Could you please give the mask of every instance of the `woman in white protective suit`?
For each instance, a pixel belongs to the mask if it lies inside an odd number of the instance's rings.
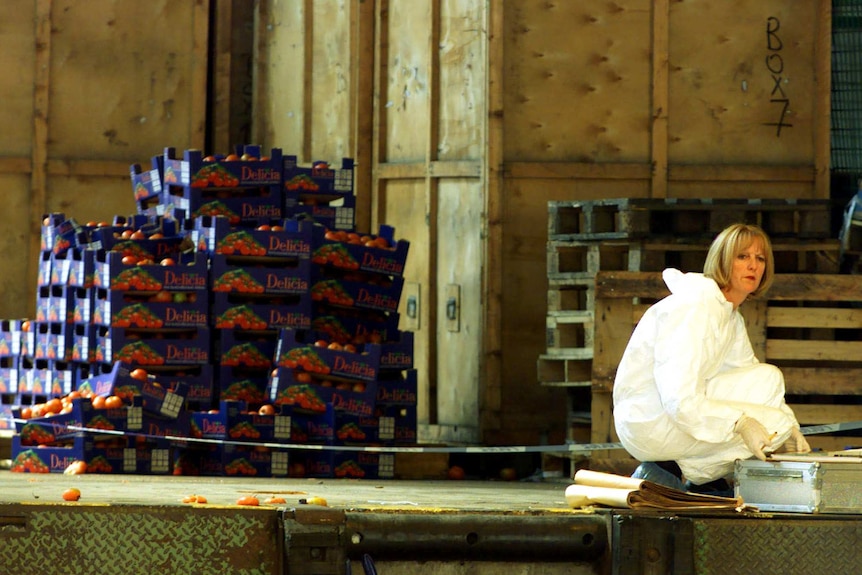
[[[774,278],[774,263],[770,239],[760,227],[735,223],[721,232],[710,246],[702,274],[666,269],[662,276],[672,294],[650,307],[636,326],[617,370],[613,392],[615,427],[621,443],[632,456],[642,462],[633,475],[674,487],[700,492],[729,493],[730,487],[724,478],[732,472],[735,460],[756,457],[763,460],[770,451],[810,452],[793,411],[785,404],[783,375],[777,367],[757,361],[739,307],[749,297],[759,296],[769,288]]]

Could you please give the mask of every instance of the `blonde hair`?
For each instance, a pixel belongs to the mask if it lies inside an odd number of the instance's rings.
[[[759,286],[749,296],[755,297],[767,291],[774,280],[774,259],[771,243],[767,234],[757,225],[737,223],[729,226],[719,233],[710,246],[704,265],[703,274],[715,281],[722,290],[730,285],[733,262],[740,253],[751,245],[755,240],[759,240],[766,259],[766,266]]]

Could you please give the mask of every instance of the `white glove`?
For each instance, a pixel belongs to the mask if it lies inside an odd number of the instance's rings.
[[[807,441],[799,428],[794,426],[791,431],[791,435],[784,444],[784,450],[791,453],[807,453],[811,451],[811,449]]]
[[[770,436],[765,427],[757,420],[743,414],[736,423],[734,427],[734,431],[740,434],[745,444],[755,457],[764,461],[767,459],[763,448],[770,445]]]

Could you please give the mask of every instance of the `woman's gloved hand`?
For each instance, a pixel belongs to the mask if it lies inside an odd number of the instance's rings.
[[[736,423],[734,427],[734,431],[740,434],[745,444],[755,457],[764,461],[767,459],[763,448],[770,445],[770,436],[767,430],[759,421],[746,415],[742,415]]]
[[[784,450],[790,453],[807,453],[812,450],[803,434],[801,432],[799,428],[794,426],[791,431],[791,435],[784,444]]]

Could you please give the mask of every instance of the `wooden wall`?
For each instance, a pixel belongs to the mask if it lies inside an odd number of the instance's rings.
[[[353,157],[357,162],[358,227],[372,231],[384,222],[410,243],[405,293],[418,303],[418,315],[401,320],[416,333],[422,430],[426,439],[503,444],[561,440],[566,430],[563,392],[537,384],[536,361],[545,345],[547,204],[551,200],[639,197],[828,198],[830,2],[786,0],[584,0],[554,3],[525,0],[199,0],[192,2],[105,0],[13,0],[0,23],[0,63],[6,73],[0,81],[0,183],[6,192],[0,218],[5,273],[0,276],[0,317],[29,316],[34,300],[39,224],[45,212],[60,211],[86,222],[135,211],[127,175],[130,162],[145,163],[166,146],[220,150],[241,138],[298,155],[303,162]],[[211,6],[215,7],[211,50],[208,29]],[[446,318],[449,300],[455,303],[455,319]]]
[[[41,220],[46,212],[60,212],[83,223],[136,212],[128,174],[131,163],[146,163],[169,145],[180,149],[203,146],[205,123],[208,2],[131,2],[120,0],[95,0],[85,3],[68,0],[15,0],[5,3],[0,29],[0,69],[4,70],[0,84],[0,185],[4,191],[4,206],[0,213],[4,273],[0,275],[0,318],[33,317],[36,299],[35,290]]]

